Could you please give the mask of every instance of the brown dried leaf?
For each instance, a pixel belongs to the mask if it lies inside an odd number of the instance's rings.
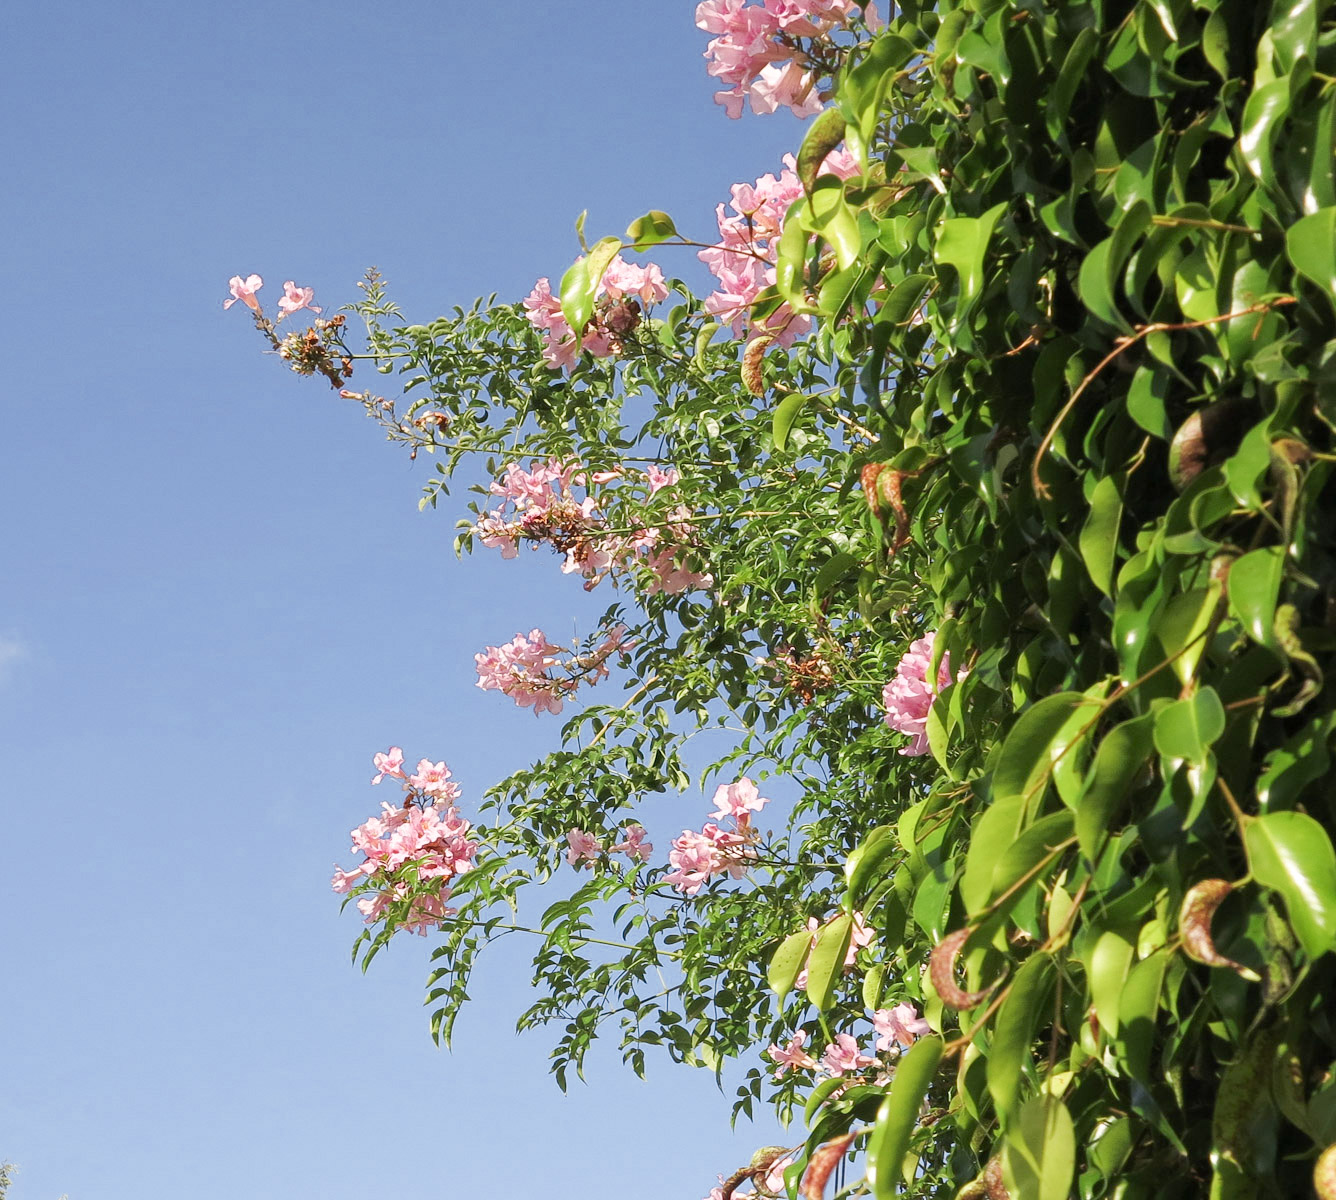
[[[963,946],[973,931],[967,927],[947,935],[934,949],[930,957],[930,977],[934,987],[945,1005],[956,1010],[972,1008],[986,998],[996,987],[1000,979],[986,989],[975,992],[966,992],[955,983],[956,960]]]
[[[848,1147],[854,1138],[854,1134],[850,1133],[825,1144],[811,1155],[802,1186],[802,1194],[806,1200],[823,1200],[826,1182],[844,1155]]]
[[[1217,909],[1234,888],[1231,884],[1221,879],[1208,879],[1193,885],[1184,896],[1179,916],[1179,926],[1184,951],[1188,957],[1204,965],[1229,968],[1253,982],[1258,982],[1260,978],[1253,970],[1221,954],[1216,950],[1211,931],[1211,923]]]

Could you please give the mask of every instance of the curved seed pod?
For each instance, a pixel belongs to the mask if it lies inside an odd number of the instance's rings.
[[[721,1194],[722,1200],[731,1200],[735,1189],[752,1177],[752,1168],[748,1166],[739,1169],[729,1176],[723,1183],[721,1187]]]
[[[765,389],[763,374],[763,362],[766,350],[776,340],[771,336],[760,336],[751,341],[747,346],[743,356],[741,372],[741,378],[744,385],[751,394],[758,397],[764,395]]]
[[[802,1186],[802,1194],[806,1200],[823,1200],[826,1182],[844,1155],[855,1135],[850,1133],[825,1144],[811,1155]]]
[[[1313,1179],[1315,1191],[1319,1200],[1336,1200],[1336,1143],[1323,1151],[1315,1163]]]
[[[957,1193],[955,1200],[988,1200],[987,1186],[984,1178],[980,1177],[962,1187]]]
[[[993,1156],[986,1165],[983,1178],[988,1200],[1011,1200],[1010,1193],[1004,1182],[1000,1156]]]
[[[929,967],[930,978],[939,996],[948,1007],[958,1010],[972,1008],[988,996],[1001,983],[1000,979],[985,989],[975,992],[965,992],[955,982],[955,964],[961,949],[973,931],[967,927],[947,935],[932,951]]]
[[[1251,982],[1259,982],[1260,978],[1255,971],[1219,953],[1214,944],[1211,931],[1211,923],[1217,909],[1234,887],[1226,881],[1219,879],[1208,879],[1193,885],[1184,896],[1179,916],[1179,925],[1184,952],[1193,960],[1209,966],[1230,968]]]
[[[1248,404],[1237,398],[1221,401],[1196,409],[1177,430],[1171,442],[1169,454],[1169,474],[1174,487],[1181,492],[1207,468],[1222,461],[1236,450],[1248,424],[1247,418]]]

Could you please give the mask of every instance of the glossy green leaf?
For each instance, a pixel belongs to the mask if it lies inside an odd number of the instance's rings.
[[[984,283],[984,263],[994,228],[1006,208],[1006,203],[996,205],[978,218],[952,218],[944,220],[938,230],[933,249],[933,256],[937,262],[954,268],[958,276],[959,298],[956,316],[957,323],[962,322],[969,311],[981,296]]]
[[[800,199],[790,209],[777,248],[775,287],[783,298],[796,311],[801,311],[808,305],[804,286],[805,258],[809,237],[805,224],[806,199]]]
[[[1044,1003],[1053,977],[1053,963],[1049,954],[1037,953],[1030,956],[1017,971],[994,1021],[986,1068],[987,1084],[1003,1129],[1008,1127],[1015,1112],[1021,1087],[1025,1081],[1032,1054],[1032,1044],[1038,1024],[1052,1019],[1052,1011],[1045,1011]]]
[[[1336,855],[1328,832],[1313,818],[1300,812],[1275,812],[1248,821],[1243,832],[1253,875],[1259,883],[1279,893],[1284,900],[1291,924],[1302,945],[1311,958],[1336,949]]]
[[[866,1175],[875,1200],[889,1200],[899,1194],[902,1167],[924,1098],[942,1059],[944,1044],[939,1034],[919,1038],[900,1060],[896,1068],[887,1094],[879,1109],[868,1141]]]
[[[816,179],[808,197],[808,207],[802,223],[806,229],[821,236],[835,252],[839,268],[847,268],[858,262],[862,249],[861,237],[857,217],[845,198],[845,182],[832,175],[827,175]]]
[[[1069,1200],[1076,1160],[1076,1134],[1070,1114],[1060,1099],[1050,1094],[1031,1097],[1023,1106],[1013,1128],[1004,1138],[1002,1151],[1004,1177],[1015,1200]]]
[[[970,914],[977,914],[985,908],[991,897],[994,871],[1002,855],[1021,832],[1024,801],[1020,795],[994,800],[975,821],[967,853],[965,870],[959,885],[961,898]]]
[[[850,912],[858,909],[870,885],[879,880],[885,872],[889,859],[899,852],[899,843],[892,826],[883,825],[876,827],[868,833],[846,861],[844,869],[846,884],[846,904]]]
[[[1165,704],[1154,716],[1154,742],[1157,750],[1166,757],[1182,759],[1195,764],[1205,763],[1211,747],[1225,731],[1226,716],[1222,703],[1213,688],[1203,686],[1192,696]]]
[[[804,929],[785,938],[773,954],[767,970],[767,982],[782,1000],[792,989],[798,976],[807,960],[812,940],[812,931]]]
[[[850,945],[853,917],[847,913],[842,913],[819,929],[809,956],[806,994],[816,1008],[821,1011],[828,1009],[832,1003],[835,987],[844,969],[845,958]]]
[[[1079,86],[1086,78],[1087,67],[1099,44],[1099,37],[1093,28],[1082,28],[1074,39],[1066,54],[1056,82],[1048,94],[1045,116],[1048,133],[1056,141],[1065,140],[1065,123],[1072,101]]]
[[[1116,1037],[1119,1029],[1119,1011],[1122,997],[1134,955],[1134,948],[1130,941],[1119,932],[1107,929],[1097,939],[1090,953],[1087,971],[1090,994],[1101,1031],[1110,1038]]]
[[[1227,583],[1228,610],[1253,640],[1264,645],[1274,645],[1275,612],[1284,572],[1284,551],[1282,547],[1272,546],[1251,551],[1234,560],[1230,565]]]
[[[1149,648],[1149,662],[1143,656],[1142,671],[1167,662],[1180,683],[1186,684],[1193,676],[1205,648],[1205,635],[1216,611],[1220,594],[1220,584],[1214,583],[1208,587],[1192,589],[1173,598],[1152,625],[1152,643]]]
[[[1244,161],[1257,179],[1269,183],[1274,179],[1273,144],[1290,104],[1290,79],[1283,77],[1259,87],[1249,96],[1242,118],[1239,149]]]
[[[1327,207],[1299,219],[1286,231],[1286,254],[1297,271],[1324,291],[1332,304],[1336,306],[1336,207]]]
[[[1036,803],[1053,771],[1054,765],[1078,737],[1087,736],[1100,711],[1100,704],[1077,692],[1065,692],[1045,697],[1023,713],[1007,735],[998,757],[992,784],[995,802],[1019,798],[1027,803]]]
[[[1330,769],[1329,743],[1336,726],[1336,713],[1328,713],[1312,721],[1268,755],[1257,780],[1256,791],[1258,802],[1263,812],[1276,808],[1290,807],[1309,785],[1327,776]]]
[[[1093,861],[1106,841],[1116,817],[1125,810],[1136,779],[1143,771],[1151,753],[1153,716],[1147,714],[1121,723],[1110,730],[1101,741],[1087,775],[1085,789],[1076,808],[1075,832],[1083,854]]]
[[[777,452],[782,452],[786,449],[789,435],[795,423],[811,398],[799,392],[787,396],[775,407],[772,417],[771,429],[772,441]]]
[[[1090,511],[1082,527],[1078,542],[1080,552],[1093,581],[1099,589],[1107,595],[1112,595],[1113,576],[1118,546],[1118,533],[1123,508],[1120,476],[1105,476],[1097,482],[1090,504]]]
[[[1152,1052],[1157,1029],[1161,992],[1165,974],[1171,958],[1169,950],[1158,949],[1131,967],[1118,1002],[1118,1028],[1114,1037],[1116,1053],[1127,1075],[1133,1079],[1149,1081]]]
[[[634,250],[640,251],[679,235],[673,220],[667,213],[658,210],[650,210],[649,212],[632,222],[626,231],[625,238]]]
[[[1014,841],[1000,848],[994,868],[987,899],[991,902],[1005,893],[1047,860],[1051,859],[1055,850],[1072,837],[1074,826],[1073,814],[1066,809],[1040,817],[1023,831]]]
[[[561,309],[570,329],[578,334],[583,331],[592,314],[597,289],[608,266],[622,248],[622,241],[614,237],[605,237],[594,245],[587,256],[579,260],[566,271],[561,282]]]
[[[833,556],[822,565],[813,579],[813,592],[819,598],[824,597],[838,584],[859,570],[863,564],[863,560],[857,556],[844,551]]]

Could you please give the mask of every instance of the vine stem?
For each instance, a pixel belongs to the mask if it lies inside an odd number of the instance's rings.
[[[659,679],[658,674],[654,673],[617,709],[618,714],[624,712],[648,691]],[[599,744],[615,722],[615,718],[611,716],[597,732],[586,749],[591,749]]]
[[[1274,300],[1260,302],[1243,309],[1204,320],[1175,323],[1158,322],[1138,327],[1134,335],[1116,338],[1115,346],[1080,382],[1053,422],[1036,452],[1031,472],[1032,489],[1039,498],[1046,500],[1051,499],[1051,491],[1041,480],[1039,474],[1040,465],[1061,426],[1085,390],[1104,369],[1128,349],[1152,333],[1184,331],[1208,326],[1251,314],[1269,311],[1282,306],[1297,303],[1297,297],[1284,296]]]
[[[491,921],[471,920],[461,922],[455,917],[454,922],[467,924],[476,927],[492,926],[490,932],[506,933],[511,932],[520,932],[544,938],[551,937],[552,931],[514,924],[506,924],[492,925]],[[578,934],[570,934],[569,940],[585,944],[593,944],[634,951],[643,949],[643,947],[621,942]],[[682,958],[679,953],[656,948],[656,952],[675,959]]]

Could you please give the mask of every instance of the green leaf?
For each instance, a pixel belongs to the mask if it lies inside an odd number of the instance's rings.
[[[566,271],[561,282],[561,302],[562,312],[571,330],[578,336],[584,329],[592,314],[596,291],[609,264],[623,246],[622,240],[614,237],[605,237],[594,245],[587,256],[579,260]]]
[[[804,264],[809,235],[805,225],[806,200],[800,199],[789,210],[777,248],[776,275],[775,288],[796,312],[804,311],[808,306],[804,285]]]
[[[1001,848],[993,873],[988,896],[989,902],[1006,892],[1050,856],[1055,849],[1073,835],[1074,815],[1066,809],[1041,817],[1028,827],[1011,843]]]
[[[796,162],[798,177],[805,191],[810,195],[821,166],[825,159],[844,139],[846,124],[845,118],[838,108],[831,107],[821,112],[808,130],[798,154]]]
[[[1258,87],[1249,97],[1244,109],[1238,146],[1245,163],[1256,178],[1267,185],[1275,180],[1272,158],[1272,147],[1280,125],[1290,108],[1290,78],[1285,76]]]
[[[813,579],[813,593],[819,598],[823,598],[839,583],[859,570],[863,565],[863,559],[851,553],[842,552],[833,556],[822,565]]]
[[[1115,818],[1125,807],[1135,779],[1141,772],[1152,751],[1152,714],[1146,714],[1117,725],[1104,736],[1096,752],[1093,764],[1087,774],[1085,790],[1077,804],[1075,830],[1082,853],[1093,862],[1112,829]]]
[[[853,917],[847,913],[842,913],[819,930],[808,960],[807,996],[818,1010],[823,1011],[830,1007],[837,981],[842,973],[851,938]]]
[[[767,972],[767,982],[782,1000],[791,990],[807,959],[812,939],[812,931],[804,929],[785,938],[772,956]]]
[[[1295,812],[1267,813],[1247,822],[1244,828],[1244,840],[1254,878],[1262,885],[1280,894],[1285,901],[1291,925],[1308,955],[1312,958],[1336,948],[1336,856],[1329,835],[1320,823],[1306,814]]]
[[[1257,511],[1263,507],[1263,502],[1257,491],[1256,485],[1258,480],[1267,469],[1271,460],[1271,437],[1269,422],[1263,422],[1255,426],[1244,435],[1237,450],[1223,463],[1223,473],[1232,494],[1241,506]]]
[[[883,876],[887,860],[899,850],[899,843],[892,825],[881,825],[871,830],[847,859],[844,868],[846,883],[846,907],[851,913],[859,908],[869,886]]]
[[[857,263],[862,249],[862,243],[857,216],[846,200],[844,181],[828,174],[816,180],[809,195],[807,209],[803,222],[806,229],[821,236],[834,249],[838,266],[843,269]]]
[[[1151,661],[1142,663],[1143,670],[1167,661],[1181,684],[1187,684],[1194,674],[1205,647],[1205,636],[1216,610],[1220,593],[1220,584],[1214,582],[1208,587],[1191,589],[1173,598],[1153,624],[1151,644],[1146,650]]]
[[[1000,800],[995,798],[974,821],[966,858],[966,867],[959,885],[960,896],[969,914],[976,914],[986,907],[991,896],[994,871],[1002,855],[1020,833],[1024,801],[1018,794]]]
[[[1010,1125],[1031,1058],[1035,1030],[1042,1019],[1045,1023],[1053,1015],[1044,1011],[1044,1004],[1053,972],[1052,958],[1048,954],[1036,953],[1026,960],[1017,972],[994,1022],[986,1069],[988,1088],[993,1098],[998,1117],[1004,1130]]]
[[[1225,9],[1221,7],[1212,12],[1205,24],[1202,32],[1201,47],[1203,54],[1211,68],[1225,81],[1229,78],[1228,54],[1229,48],[1229,23]]]
[[[1144,200],[1138,200],[1120,219],[1111,236],[1097,245],[1088,253],[1080,269],[1078,285],[1082,302],[1100,319],[1129,333],[1131,326],[1118,308],[1117,300],[1119,275],[1136,242],[1150,225],[1150,209]]]
[[[1286,254],[1296,270],[1323,290],[1332,304],[1336,307],[1336,207],[1327,207],[1299,219],[1286,231]]]
[[[1098,716],[1101,705],[1080,693],[1062,692],[1044,698],[1022,713],[1007,735],[999,754],[992,784],[995,803],[1019,798],[1028,805],[1037,801],[1057,762],[1080,736],[1089,734],[1089,727]]]
[[[960,297],[957,307],[955,321],[960,325],[981,296],[984,284],[984,268],[987,251],[996,224],[1007,206],[1005,202],[996,205],[977,218],[951,218],[941,221],[933,246],[933,257],[936,262],[953,267],[958,275]]]
[[[1128,391],[1126,403],[1128,414],[1137,425],[1150,434],[1168,442],[1173,436],[1173,430],[1168,419],[1165,400],[1169,392],[1170,378],[1169,373],[1150,366],[1142,366],[1137,369]]]
[[[1263,645],[1275,645],[1274,628],[1275,612],[1283,577],[1285,553],[1283,547],[1271,546],[1248,552],[1231,562],[1227,580],[1227,593],[1229,612],[1253,640]]]
[[[1101,1030],[1109,1037],[1116,1037],[1119,1029],[1119,1008],[1129,969],[1133,960],[1134,948],[1128,940],[1116,931],[1106,930],[1097,939],[1089,955],[1087,966],[1088,986],[1092,1002]]]
[[[1118,1028],[1115,1040],[1117,1054],[1131,1078],[1148,1082],[1152,1049],[1157,1028],[1157,1017],[1163,980],[1170,958],[1168,950],[1160,949],[1134,965],[1129,972],[1118,1003]]]
[[[883,99],[895,73],[913,58],[917,52],[912,44],[894,32],[885,29],[870,43],[862,60],[842,78],[838,97],[840,106],[851,124],[858,126],[863,144],[870,142],[876,129]]]
[[[880,1107],[868,1142],[866,1174],[875,1200],[890,1200],[899,1194],[902,1166],[925,1097],[943,1055],[944,1044],[940,1035],[931,1035],[917,1040],[898,1063],[887,1095]]]
[[[1005,1138],[1003,1146],[1003,1168],[1004,1178],[1016,1200],[1069,1200],[1076,1160],[1075,1130],[1071,1117],[1062,1101],[1053,1095],[1041,1095],[1029,1099],[1022,1108],[1014,1128]]]
[[[1092,28],[1082,28],[1073,40],[1064,60],[1057,79],[1048,94],[1045,118],[1048,132],[1053,141],[1064,142],[1067,136],[1065,124],[1069,110],[1077,89],[1086,77],[1086,69],[1099,43],[1099,34]]]
[[[802,393],[793,393],[780,402],[775,408],[772,417],[771,433],[775,450],[780,453],[785,450],[790,432],[802,410],[810,398]]]
[[[1105,476],[1096,483],[1090,504],[1090,511],[1081,529],[1078,541],[1079,549],[1094,583],[1105,595],[1112,595],[1113,576],[1118,544],[1118,535],[1123,506],[1121,491],[1122,476]]]
[[[626,239],[635,251],[640,251],[678,235],[673,219],[668,214],[658,210],[650,210],[649,212],[632,222],[626,232]]]
[[[1308,785],[1326,775],[1330,765],[1328,743],[1336,723],[1336,713],[1329,713],[1314,720],[1268,755],[1256,785],[1257,801],[1263,812],[1276,808],[1289,807]]]
[[[1205,764],[1211,748],[1223,733],[1226,725],[1225,711],[1215,689],[1203,686],[1192,697],[1166,703],[1154,716],[1154,742],[1157,750],[1167,758],[1182,759],[1197,765]]]

